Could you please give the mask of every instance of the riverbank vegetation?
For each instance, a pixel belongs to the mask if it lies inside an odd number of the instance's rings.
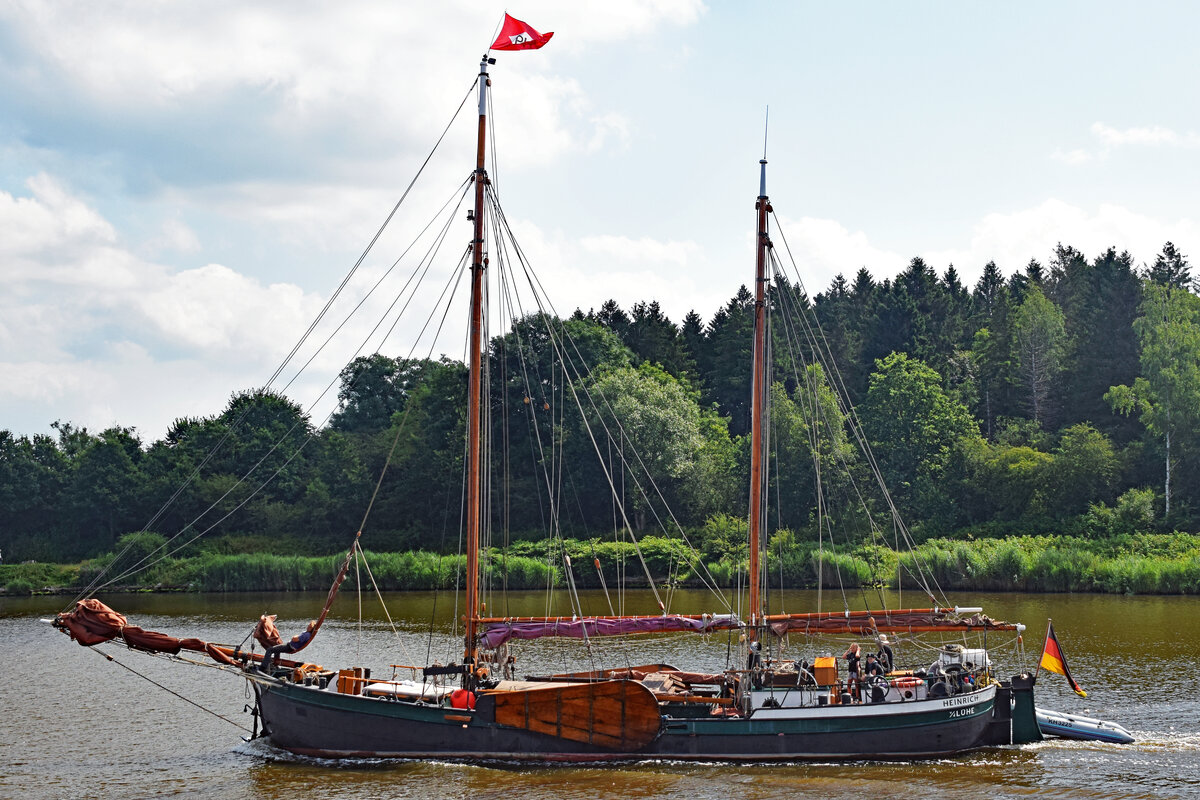
[[[819,573],[827,591],[846,591],[852,599],[878,588],[921,589],[914,576],[928,576],[945,590],[1153,594],[1200,594],[1200,535],[1138,534],[1099,539],[1057,535],[1025,536],[977,540],[933,539],[902,553],[876,545],[861,545],[848,552],[824,552],[818,542],[797,541],[789,530],[774,534],[767,556],[767,570],[788,588],[817,588]],[[520,591],[567,586],[567,569],[578,588],[646,587],[648,571],[660,588],[714,586],[726,590],[745,584],[745,553],[698,561],[684,542],[650,536],[640,541],[637,548],[627,542],[577,540],[524,542],[507,550],[489,550],[486,569],[493,585]],[[224,592],[231,591],[327,591],[342,562],[342,556],[209,553],[161,562],[119,585],[123,590]],[[423,551],[367,553],[363,556],[376,585],[383,591],[449,590],[461,585],[464,557]],[[35,563],[0,566],[0,586],[10,595],[83,588],[107,562],[107,557],[68,567]],[[366,590],[373,590],[365,567],[358,573]],[[346,586],[354,588],[357,573],[351,569]]]
[[[1150,265],[1111,249],[1092,258],[1060,245],[1047,265],[1034,261],[1007,278],[991,263],[969,290],[951,265],[941,275],[917,257],[896,278],[877,282],[865,268],[814,296],[782,281],[772,289],[772,306],[810,308],[833,357],[798,370],[783,362],[796,345],[774,326],[777,382],[770,391],[770,569],[790,586],[835,585],[892,585],[923,569],[945,588],[1200,593],[1193,532],[1200,528],[1200,304],[1186,257],[1168,242]],[[385,475],[362,536],[383,589],[451,587],[457,579],[464,429],[465,367],[451,359],[409,359],[377,354],[355,360],[342,371],[337,413],[316,425],[293,400],[268,390],[240,392],[213,416],[178,419],[162,439],[147,443],[138,431],[118,426],[96,433],[59,420],[52,435],[0,434],[0,586],[19,592],[51,585],[86,585],[102,569],[120,585],[162,585],[206,590],[327,588],[331,565],[352,539],[382,471]],[[706,571],[722,586],[736,582],[742,555],[738,522],[746,513],[752,296],[744,287],[707,321],[692,311],[676,326],[653,301],[624,310],[612,301],[564,320],[530,314],[488,346],[492,448],[490,581],[520,589],[562,580],[570,554],[578,586],[599,585],[594,558],[613,576],[665,584],[695,584]],[[919,547],[901,554],[888,529],[889,502],[895,502]],[[834,398],[833,386],[845,388],[876,462],[857,454],[849,409]],[[866,510],[833,518],[823,503],[865,494]],[[892,491],[890,500],[871,490],[875,465]],[[553,351],[568,340],[575,362],[564,370]],[[578,411],[574,393],[586,389],[597,402]],[[75,564],[59,569],[25,561]]]

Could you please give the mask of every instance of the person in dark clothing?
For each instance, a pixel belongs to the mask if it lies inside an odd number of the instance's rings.
[[[869,653],[866,657],[866,663],[864,669],[864,681],[869,690],[871,702],[877,703],[884,701],[888,690],[888,684],[883,666],[874,653]]]
[[[893,652],[889,645],[889,641],[886,635],[879,635],[879,650],[876,656],[883,666],[885,673],[893,671],[894,667],[894,657]]]
[[[857,698],[860,679],[861,648],[859,644],[853,642],[843,655],[847,665],[847,688],[851,694]]]
[[[816,680],[811,670],[811,666],[806,659],[797,666],[799,675],[798,680],[798,685],[803,686],[817,686]]]
[[[866,658],[865,675],[869,678],[873,676],[879,677],[883,677],[886,672],[882,663],[877,658],[875,654],[868,654]]]
[[[750,670],[757,670],[761,665],[761,643],[758,641],[752,641],[748,647],[748,655],[747,668]]]
[[[295,653],[302,649],[312,638],[318,626],[317,620],[311,620],[304,631],[293,637],[290,641],[268,648],[262,660],[261,671],[269,674],[271,667],[271,663],[281,653]]]

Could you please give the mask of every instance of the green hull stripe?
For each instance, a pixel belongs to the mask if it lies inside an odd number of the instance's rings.
[[[993,713],[994,699],[971,706],[939,709],[918,713],[846,716],[842,717],[809,717],[798,719],[768,718],[763,717],[747,719],[731,717],[687,718],[664,717],[664,736],[734,736],[854,732],[871,732],[906,729],[968,719]],[[295,702],[352,713],[449,725],[461,728],[462,722],[444,720],[447,713],[464,714],[445,706],[422,706],[305,689],[286,687],[272,687],[269,691],[286,695]],[[483,723],[474,720],[469,724],[503,729],[507,726]]]
[[[812,733],[867,732],[898,730],[954,721],[960,721],[992,713],[994,703],[989,701],[968,708],[940,709],[916,714],[837,717],[811,717],[798,719],[765,718],[753,719],[728,718],[718,719],[668,719],[665,735],[762,735]]]

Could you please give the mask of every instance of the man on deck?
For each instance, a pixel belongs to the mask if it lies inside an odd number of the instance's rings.
[[[263,673],[270,673],[271,663],[280,653],[296,653],[311,641],[317,627],[317,620],[311,620],[304,631],[297,635],[287,642],[268,647],[260,668]]]
[[[894,655],[887,636],[881,633],[878,638],[879,650],[876,655],[877,658],[884,667],[885,672],[891,672],[894,668]]]

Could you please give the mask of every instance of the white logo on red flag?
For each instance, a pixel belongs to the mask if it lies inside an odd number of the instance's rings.
[[[510,50],[537,49],[545,45],[553,35],[554,32],[540,33],[524,22],[505,14],[505,20],[499,35],[489,49],[498,50]]]

